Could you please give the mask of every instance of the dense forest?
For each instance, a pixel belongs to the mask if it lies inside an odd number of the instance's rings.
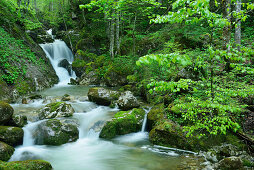
[[[30,158],[26,159],[11,159],[15,147],[23,142],[9,143],[6,136],[7,132],[6,127],[23,125],[13,124],[13,119],[18,119],[14,103],[27,104],[37,99],[43,99],[47,109],[44,114],[41,108],[37,120],[50,119],[46,124],[65,124],[60,120],[51,118],[72,116],[73,114],[66,116],[68,111],[76,113],[76,108],[68,108],[74,103],[62,102],[75,100],[73,96],[63,89],[61,99],[50,99],[51,103],[46,103],[49,99],[41,94],[43,90],[51,88],[55,84],[63,79],[57,72],[52,61],[57,58],[55,43],[65,42],[71,57],[61,60],[58,66],[67,70],[69,75],[68,80],[70,89],[80,88],[79,93],[83,93],[82,89],[89,87],[87,100],[113,109],[116,105],[121,111],[115,113],[112,119],[106,121],[100,131],[99,138],[113,141],[116,136],[137,132],[141,129],[140,121],[144,119],[144,110],[148,110],[145,128],[149,136],[150,145],[157,145],[187,150],[198,153],[202,151],[211,169],[250,169],[254,167],[254,24],[254,4],[252,0],[0,0],[0,120],[0,146],[5,149],[5,154],[0,151],[0,169],[14,169],[18,167],[25,169],[36,169],[40,166],[49,169],[53,168],[48,162],[38,160],[29,162]],[[41,143],[41,139],[34,143],[41,145],[62,145],[58,140]],[[195,167],[188,165],[177,169],[191,168],[196,169],[208,168],[201,163]],[[146,169],[171,169],[167,167],[143,168]],[[6,162],[10,159],[23,162]],[[119,167],[103,168],[108,169],[122,169]],[[19,115],[19,120],[24,119],[29,119]]]

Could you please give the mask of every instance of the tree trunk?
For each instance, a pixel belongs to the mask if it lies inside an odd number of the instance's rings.
[[[229,47],[231,36],[231,31],[230,33],[231,28],[230,30],[231,26],[230,28],[231,22],[231,0],[226,0],[222,3],[225,3],[223,4],[224,8],[223,17],[226,18],[229,23],[230,24],[224,27],[223,36],[224,41],[223,48],[223,49],[228,51],[229,53],[230,49],[230,45]]]
[[[121,44],[120,39],[120,18],[119,11],[117,12],[116,21],[116,47],[117,49],[116,54],[120,55],[120,42]]]
[[[111,19],[110,26],[110,55],[113,60],[114,56],[114,46],[115,42],[114,44],[115,37],[114,35],[115,29],[115,20],[113,14]]]
[[[133,54],[135,57],[136,49],[136,45],[135,47],[136,43],[135,34],[136,23],[137,17],[137,13],[135,13],[134,21],[133,26],[133,36],[132,34],[133,38]]]
[[[241,0],[237,0],[236,3],[236,11],[237,15],[236,20],[237,22],[236,23],[237,25],[235,31],[235,40],[236,46],[239,52],[241,49],[241,20],[239,14],[240,16],[241,8]]]

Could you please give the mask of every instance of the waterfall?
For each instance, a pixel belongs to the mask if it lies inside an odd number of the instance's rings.
[[[76,78],[75,72],[71,69],[71,63],[72,63],[74,59],[73,55],[71,51],[67,46],[64,41],[59,40],[55,40],[53,43],[41,44],[40,45],[46,54],[46,55],[49,59],[59,79],[59,81],[58,85],[66,85],[70,82],[70,78]]]
[[[151,109],[152,108],[147,108],[149,109],[144,109],[146,113],[144,117],[143,123],[142,126],[141,132],[145,132],[147,121],[147,115]]]

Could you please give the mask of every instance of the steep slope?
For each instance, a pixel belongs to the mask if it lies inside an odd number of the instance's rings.
[[[58,79],[55,72],[46,56],[40,46],[34,42],[32,38],[27,34],[24,25],[24,20],[19,15],[20,11],[13,6],[8,2],[4,0],[0,0],[0,24],[1,22],[0,31],[0,100],[12,101],[16,99],[20,96],[36,90],[40,90],[51,86],[56,83]]]

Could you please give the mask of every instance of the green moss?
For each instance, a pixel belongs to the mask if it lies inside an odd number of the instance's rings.
[[[159,104],[155,106],[150,110],[150,111],[147,116],[147,120],[148,130],[150,130],[164,118],[164,104]]]
[[[11,157],[14,152],[15,149],[11,146],[9,146],[9,145],[2,142],[0,142],[0,160],[4,161],[8,161]]]
[[[46,105],[45,107],[49,107],[50,108],[50,112],[53,112],[57,110],[57,107],[58,109],[60,105],[65,103],[63,102],[54,102],[56,103],[51,103]]]
[[[145,114],[145,111],[142,109],[136,109],[136,108],[130,111],[123,111],[117,112],[112,120],[107,122],[105,126],[103,128],[100,134],[100,137],[103,138],[107,139],[111,139],[117,136],[118,135],[122,135],[130,133],[139,131],[141,130],[143,118]]]
[[[0,141],[2,141],[12,146],[15,146],[19,144],[22,144],[23,140],[23,138],[24,132],[22,128],[6,126],[0,126]]]
[[[12,169],[19,170],[34,170],[32,169],[41,170],[51,170],[53,169],[50,163],[46,161],[42,160],[28,160],[26,161],[20,161],[6,162],[0,161],[0,169],[7,170],[14,170]]]
[[[79,67],[83,67],[87,64],[86,63],[85,61],[80,59],[78,59],[74,60],[74,62],[72,63],[72,67],[76,68]]]

